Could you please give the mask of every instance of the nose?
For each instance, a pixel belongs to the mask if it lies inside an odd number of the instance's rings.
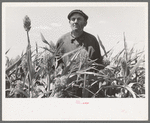
[[[78,19],[75,19],[74,22],[77,23],[78,21]]]

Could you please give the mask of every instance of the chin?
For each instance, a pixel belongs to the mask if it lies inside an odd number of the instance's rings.
[[[80,29],[76,28],[71,29],[74,31],[80,31]]]

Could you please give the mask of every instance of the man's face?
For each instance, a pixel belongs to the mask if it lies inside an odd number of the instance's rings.
[[[70,18],[70,21],[69,22],[72,30],[78,31],[76,30],[80,31],[84,29],[83,28],[86,26],[87,22],[82,15],[81,15],[77,13],[73,14]]]

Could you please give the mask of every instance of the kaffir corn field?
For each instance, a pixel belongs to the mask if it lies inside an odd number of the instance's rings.
[[[7,50],[5,54],[6,55],[5,72],[5,94],[6,98],[88,98],[145,98],[145,56],[144,51],[137,52],[134,48],[128,49],[127,47],[125,35],[124,35],[124,47],[119,53],[112,57],[113,48],[108,51],[106,51],[105,47],[99,37],[98,38],[99,43],[100,47],[104,52],[103,60],[103,64],[99,64],[95,63],[95,60],[90,60],[88,56],[89,52],[82,47],[68,53],[61,55],[60,52],[61,46],[56,48],[55,44],[51,41],[47,41],[41,33],[41,41],[47,46],[43,47],[39,47],[36,43],[36,49],[32,49],[30,43],[30,39],[29,34],[31,26],[31,21],[29,17],[25,16],[23,24],[27,38],[28,45],[25,53],[23,53],[15,59],[9,59],[6,54],[12,50]],[[66,57],[69,55],[71,57],[66,66],[59,64],[59,59]],[[98,66],[104,68],[102,70],[97,69]],[[81,93],[81,97],[76,93],[80,91]],[[43,48],[42,52],[38,49]],[[55,57],[59,55],[60,53],[59,57]]]

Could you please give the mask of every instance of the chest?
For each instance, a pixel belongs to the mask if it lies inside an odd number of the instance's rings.
[[[85,47],[86,50],[88,50],[88,47],[92,45],[87,41],[87,42],[83,40],[84,41],[76,40],[70,40],[66,42],[65,41],[63,48],[63,52],[66,53],[74,50],[82,46]]]

